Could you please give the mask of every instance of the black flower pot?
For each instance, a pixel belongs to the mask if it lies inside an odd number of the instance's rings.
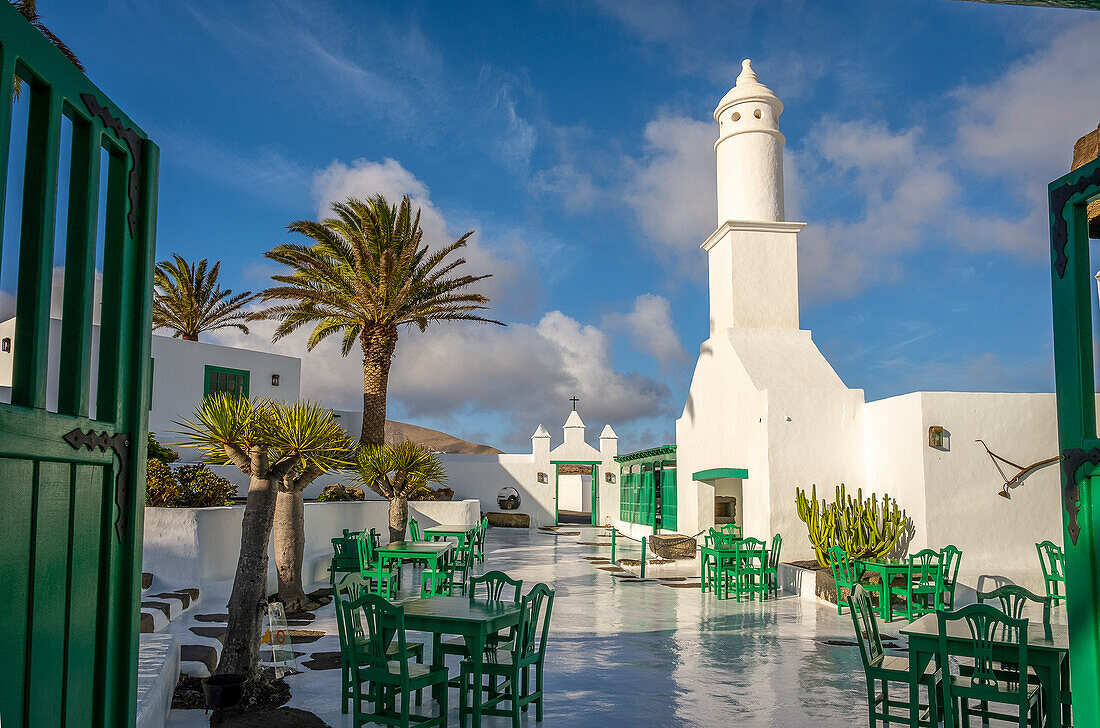
[[[212,709],[231,707],[236,705],[242,700],[245,676],[237,674],[220,674],[207,677],[202,679],[202,685],[207,706]]]

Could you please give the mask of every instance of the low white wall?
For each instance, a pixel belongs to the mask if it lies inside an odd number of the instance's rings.
[[[499,491],[506,486],[514,487],[520,495],[520,505],[517,512],[530,514],[532,526],[543,525],[553,525],[556,521],[555,475],[552,466],[546,466],[546,483],[538,483],[538,471],[534,456],[530,454],[470,455],[445,454],[437,456],[447,470],[447,486],[454,490],[456,498],[473,498],[480,501],[482,510],[487,512],[500,510],[496,501]]]
[[[558,508],[562,510],[568,510],[580,512],[591,512],[591,476],[577,475],[558,475]]]
[[[174,587],[199,587],[233,578],[240,547],[243,506],[207,508],[145,508],[143,571],[154,573]],[[388,501],[359,501],[355,502],[307,503],[304,510],[306,539],[303,577],[308,582],[327,578],[326,566],[331,555],[331,539],[340,535],[344,529],[355,530],[375,529],[388,540]],[[480,519],[479,503],[475,500],[410,502],[409,514],[425,527],[442,524],[472,525]],[[273,553],[269,543],[269,589],[275,586]]]

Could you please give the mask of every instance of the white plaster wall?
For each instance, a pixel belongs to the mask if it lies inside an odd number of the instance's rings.
[[[1062,544],[1062,524],[1059,468],[1055,463],[1029,476],[1008,501],[996,495],[1004,483],[983,448],[973,440],[980,438],[997,454],[1024,465],[1058,454],[1055,394],[1016,394],[921,392],[922,414],[920,425],[924,453],[928,545],[937,549],[952,542],[964,552],[962,566],[987,573],[1024,568],[1040,572],[1034,543],[1048,539]],[[932,425],[942,425],[950,434],[950,449],[943,451],[927,447],[927,428]],[[1011,478],[1013,469],[1005,468]]]
[[[804,227],[803,223],[774,222],[770,223],[729,220],[720,226],[701,246],[708,254],[711,333],[719,332],[729,328],[759,328],[798,329],[799,325],[796,233]]]
[[[240,547],[243,506],[207,508],[145,508],[143,570],[154,574],[173,586],[202,588],[211,583],[227,581],[233,578]],[[306,539],[303,576],[307,582],[327,579],[327,565],[331,555],[331,539],[342,534],[343,529],[354,530],[375,529],[381,533],[383,542],[388,540],[388,501],[361,501],[357,502],[307,503],[304,510]],[[409,513],[425,526],[444,524],[472,525],[480,519],[480,509],[476,500],[444,502],[411,502]],[[273,551],[269,544],[269,588],[275,588]]]
[[[486,512],[500,511],[496,501],[499,491],[506,486],[514,487],[520,494],[520,505],[517,511],[531,515],[532,526],[553,524],[556,519],[554,472],[548,461],[536,466],[535,457],[529,454],[502,454],[472,455],[446,454],[437,456],[447,470],[448,477],[447,486],[455,490],[455,498],[473,498],[480,501],[482,510]],[[546,483],[538,483],[537,472],[547,473]]]
[[[864,454],[863,391],[840,388],[808,389],[772,389],[768,391],[769,483],[770,504],[766,523],[758,513],[761,509],[746,492],[745,534],[769,540],[775,532],[784,536],[784,558],[794,559],[811,558],[813,553],[807,540],[800,538],[805,532],[805,524],[798,518],[795,502],[795,489],[816,483],[829,489],[843,481],[849,489],[863,487],[865,480]]]
[[[924,480],[924,451],[927,447],[927,430],[922,431],[922,395],[918,392],[866,403],[864,422],[866,442],[865,450],[867,467],[865,496],[873,493],[880,497],[887,493],[904,511],[915,527],[908,548],[915,551],[928,547],[926,492]],[[818,496],[831,501],[835,498],[834,485],[819,483]],[[809,540],[803,526],[803,538]]]

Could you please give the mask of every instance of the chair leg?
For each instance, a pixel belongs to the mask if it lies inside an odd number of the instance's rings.
[[[529,694],[529,666],[525,666],[522,670],[522,688],[521,695],[525,696]],[[527,713],[528,707],[527,702],[522,705],[522,711]]]
[[[423,688],[419,688],[416,692],[416,705],[421,707],[422,703],[422,696]],[[421,651],[417,653],[415,660],[416,664],[423,664],[424,654],[422,649]]]
[[[448,720],[448,687],[445,679],[440,686],[439,693],[438,703],[440,719],[439,721],[439,725],[444,728],[446,727]]]
[[[536,691],[538,696],[535,702],[536,706],[536,721],[540,723],[543,719],[543,665],[540,659],[536,666]]]
[[[520,671],[517,669],[513,669],[513,673],[510,677],[511,699],[511,708],[512,728],[520,728],[520,704],[521,700],[520,693]]]

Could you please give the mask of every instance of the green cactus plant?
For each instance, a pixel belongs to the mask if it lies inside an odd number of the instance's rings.
[[[906,529],[908,519],[902,509],[885,492],[880,500],[874,493],[864,500],[862,489],[858,489],[855,499],[848,494],[844,484],[837,486],[835,501],[828,504],[824,499],[818,500],[814,483],[808,499],[804,490],[796,488],[796,509],[799,517],[807,526],[809,539],[814,549],[817,561],[822,566],[828,566],[827,551],[832,545],[840,545],[853,558],[879,557],[891,552]]]

